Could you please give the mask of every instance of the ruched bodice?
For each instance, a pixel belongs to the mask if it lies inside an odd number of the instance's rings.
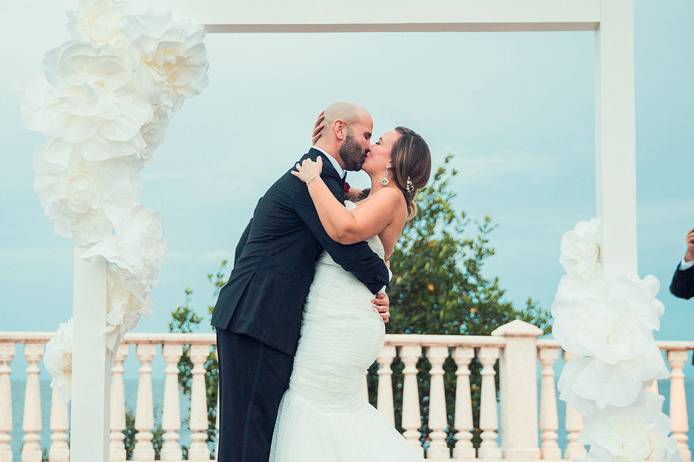
[[[289,388],[282,399],[273,439],[271,462],[314,462],[337,461],[350,462],[389,461],[408,462],[422,460],[395,429],[366,401],[364,377],[366,369],[376,360],[382,349],[385,336],[385,325],[379,314],[372,308],[371,299],[375,297],[358,279],[338,265],[325,251],[318,260],[314,279],[304,307],[301,332]],[[385,249],[377,235],[366,241],[374,252],[383,258]],[[346,200],[345,205],[349,210],[355,207],[354,203]]]

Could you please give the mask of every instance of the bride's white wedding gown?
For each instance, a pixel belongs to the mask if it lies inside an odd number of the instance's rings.
[[[366,370],[376,359],[382,350],[386,328],[380,316],[372,307],[373,294],[350,273],[339,266],[325,251],[317,263],[315,275],[304,309],[301,333],[289,386],[281,401],[273,437],[270,462],[419,462],[423,460],[416,451],[385,418],[366,400],[363,379]],[[372,250],[383,258],[385,249],[377,235],[367,241]],[[346,200],[345,205],[349,210],[357,206]]]

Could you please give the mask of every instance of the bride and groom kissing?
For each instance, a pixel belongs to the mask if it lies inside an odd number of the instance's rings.
[[[219,372],[219,427],[217,460],[221,462],[316,462],[421,461],[421,457],[385,418],[364,399],[363,380],[366,369],[375,361],[383,346],[386,322],[389,318],[389,300],[385,292],[391,278],[389,259],[406,223],[416,215],[415,195],[429,180],[431,168],[430,150],[421,135],[401,126],[387,132],[371,145],[373,121],[369,113],[357,104],[339,102],[329,105],[315,123],[312,147],[263,194],[236,248],[234,266],[228,282],[220,291],[211,322],[216,329]],[[369,175],[372,187],[363,191],[348,188],[344,172],[361,170]]]

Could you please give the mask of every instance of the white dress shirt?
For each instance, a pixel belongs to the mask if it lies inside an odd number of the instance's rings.
[[[681,261],[678,269],[683,271],[688,269],[694,266],[694,260],[687,262],[683,257]]]

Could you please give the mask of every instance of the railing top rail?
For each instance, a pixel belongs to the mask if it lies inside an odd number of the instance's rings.
[[[469,335],[444,335],[412,334],[387,334],[385,340],[387,345],[394,346],[408,345],[441,346],[497,347],[504,348],[505,340],[501,337]],[[122,341],[127,344],[214,344],[216,340],[214,333],[127,333]],[[23,331],[0,332],[0,342],[29,343],[46,343],[51,337],[53,332]]]
[[[662,350],[694,350],[694,341],[656,341],[657,346]],[[559,341],[554,339],[543,339],[538,341],[538,348],[542,349],[545,348],[561,348]]]
[[[440,335],[418,334],[387,334],[384,342],[388,346],[403,346],[414,345],[429,346],[470,347],[476,348],[485,347],[494,347],[503,348],[506,342],[503,337],[468,335]],[[130,333],[125,335],[124,344],[214,344],[216,340],[214,333]],[[46,343],[52,336],[54,332],[26,331],[0,331],[0,343]],[[656,341],[658,347],[662,350],[676,350],[683,351],[694,350],[694,341]],[[548,348],[560,348],[560,343],[554,339],[540,339],[537,345],[539,349]]]

